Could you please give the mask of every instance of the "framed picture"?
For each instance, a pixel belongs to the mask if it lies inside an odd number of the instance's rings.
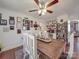
[[[15,25],[15,21],[14,17],[11,17],[10,15],[9,20],[9,24],[11,25]]]
[[[31,23],[30,22],[28,19],[28,18],[24,18],[23,21],[23,26],[25,26]]]
[[[21,22],[22,20],[22,18],[21,17],[17,17],[17,22]]]
[[[7,25],[7,20],[1,19],[0,21],[0,25]]]
[[[23,18],[23,30],[30,30],[30,20],[29,20],[25,18],[24,20]]]
[[[14,30],[14,26],[10,26],[10,30]]]
[[[18,29],[22,29],[22,23],[23,25],[22,18],[21,17],[17,17],[17,21],[16,26]]]
[[[30,24],[30,26],[33,27],[33,21],[31,19]]]
[[[21,34],[21,29],[17,29],[17,34]]]
[[[9,27],[3,27],[3,32],[9,32]]]

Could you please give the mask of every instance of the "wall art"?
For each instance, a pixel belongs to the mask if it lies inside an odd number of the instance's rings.
[[[17,29],[17,34],[21,34],[21,29]]]
[[[30,26],[33,27],[33,24],[34,26],[32,19],[30,22]]]
[[[7,25],[7,20],[1,19],[0,21],[0,25]]]
[[[9,32],[9,27],[3,27],[3,32]]]
[[[39,26],[37,22],[35,22],[34,25],[35,30],[37,30]]]
[[[23,25],[22,18],[21,17],[17,17],[17,21],[16,25],[17,29],[22,29],[22,23]]]
[[[14,30],[14,26],[10,26],[10,30]]]
[[[24,20],[23,18],[23,30],[30,30],[30,20],[29,20],[25,18]]]
[[[15,25],[15,21],[14,17],[10,16],[9,19],[9,24],[11,25]]]

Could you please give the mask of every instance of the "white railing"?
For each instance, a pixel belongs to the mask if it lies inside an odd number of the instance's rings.
[[[73,54],[74,46],[74,33],[69,33],[68,36],[68,41],[70,44],[70,46],[68,54],[68,58],[66,59],[71,59]]]
[[[28,59],[37,59],[37,40],[34,38],[36,37],[27,33],[23,33],[23,45],[24,57],[23,59],[25,59],[27,54],[25,53],[28,53],[29,57]]]

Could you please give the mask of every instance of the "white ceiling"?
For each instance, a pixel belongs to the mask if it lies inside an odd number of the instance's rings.
[[[38,16],[38,13],[37,12],[29,13],[28,11],[34,9],[38,8],[37,6],[33,0],[0,0],[0,7],[2,7],[2,8],[7,8],[7,9],[10,9],[15,11],[23,12],[23,13],[27,14],[33,17],[35,17],[36,19],[44,20],[45,21],[45,20],[49,20],[49,19],[55,19],[55,17],[66,13],[66,14],[72,14],[75,9],[75,8],[79,6],[79,0],[59,0],[59,3],[53,6],[52,6],[52,9],[54,12],[52,14],[46,13],[46,15],[43,15],[43,16]],[[49,1],[49,0],[45,0],[45,2]],[[79,9],[77,8],[77,9]],[[51,1],[51,0],[50,0]]]

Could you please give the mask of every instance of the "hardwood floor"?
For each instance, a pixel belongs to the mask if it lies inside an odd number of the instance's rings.
[[[74,42],[74,53],[72,59],[79,59],[79,37],[75,37]]]
[[[79,37],[75,37],[74,42],[74,51],[72,59],[79,59]],[[8,51],[4,53],[0,54],[0,59],[15,59],[14,56],[14,51],[12,50],[10,51]],[[21,48],[22,48],[22,47],[21,46]],[[8,56],[9,56],[9,57],[8,58]],[[43,57],[43,59],[44,59],[44,58]]]
[[[16,59],[15,56],[15,52],[18,50],[24,48],[22,47],[23,46],[19,47],[6,51],[2,53],[0,53],[0,59]]]

